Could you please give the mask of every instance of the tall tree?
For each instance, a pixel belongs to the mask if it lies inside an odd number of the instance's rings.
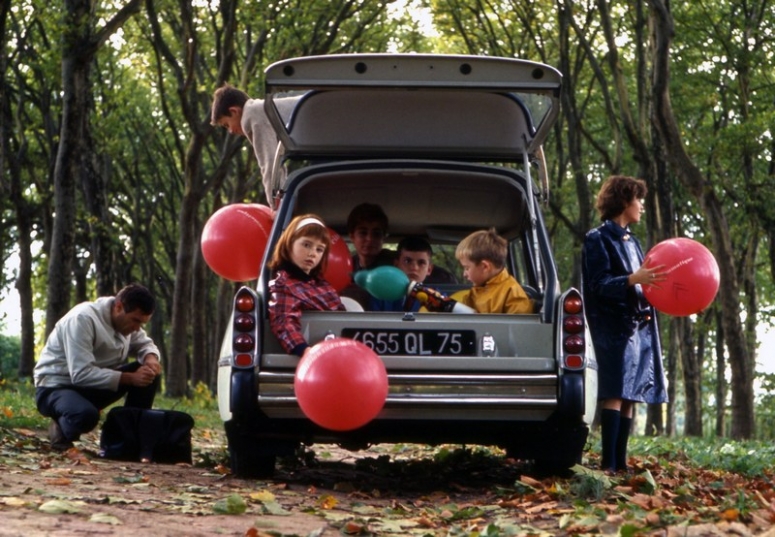
[[[735,255],[732,248],[729,226],[721,203],[715,191],[686,152],[680,129],[673,110],[670,98],[670,47],[674,32],[673,19],[667,4],[661,0],[651,0],[651,12],[655,38],[653,90],[654,94],[654,109],[653,118],[667,157],[684,186],[698,201],[707,219],[716,259],[719,265],[721,278],[720,292],[722,325],[732,373],[732,424],[731,437],[736,438],[750,438],[754,435],[753,373],[739,312],[740,294],[734,263]]]
[[[213,296],[198,249],[201,226],[207,215],[208,198],[220,195],[228,174],[233,173],[228,161],[219,162],[213,144],[223,143],[224,132],[215,132],[209,121],[209,94],[227,79],[240,80],[240,86],[259,97],[252,88],[260,85],[262,68],[269,62],[290,56],[386,48],[391,39],[390,26],[386,24],[388,1],[351,0],[295,2],[293,6],[266,1],[243,6],[237,11],[238,2],[224,0],[216,6],[197,6],[185,0],[177,2],[155,2],[148,0],[145,4],[156,58],[157,86],[163,103],[162,111],[173,132],[187,132],[188,144],[175,141],[175,150],[180,158],[184,188],[179,211],[179,237],[175,263],[171,339],[167,372],[167,392],[172,396],[186,393],[191,373],[196,372],[197,381],[206,376],[209,345],[204,331],[192,327],[212,326],[205,316],[210,315],[211,308],[191,307],[209,303]],[[222,155],[229,158],[237,148],[233,140]],[[256,166],[252,163],[249,173],[255,173]]]
[[[60,138],[54,171],[55,219],[49,255],[46,320],[46,334],[50,333],[58,319],[70,308],[71,283],[76,237],[76,190],[79,180],[94,191],[91,195],[93,208],[101,206],[105,197],[97,194],[100,182],[95,164],[94,142],[90,123],[93,107],[91,72],[96,53],[109,37],[139,8],[140,0],[131,0],[99,28],[97,13],[98,3],[94,0],[66,0],[63,25],[61,70],[63,104]],[[105,216],[98,212],[97,219]]]
[[[30,377],[34,366],[35,328],[34,320],[35,278],[36,260],[33,251],[33,241],[42,241],[45,247],[48,242],[51,219],[48,215],[51,189],[50,179],[56,150],[59,80],[52,61],[54,22],[43,15],[43,10],[39,4],[32,0],[17,10],[11,9],[3,11],[2,77],[0,131],[2,150],[2,196],[4,201],[10,204],[14,216],[6,221],[4,213],[3,224],[16,229],[2,233],[5,240],[15,239],[19,262],[14,285],[20,298],[20,338],[21,344],[18,371],[19,377]],[[10,8],[10,3],[3,3],[4,8]]]

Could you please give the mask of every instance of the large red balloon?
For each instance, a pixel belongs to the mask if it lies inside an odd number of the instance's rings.
[[[653,285],[643,285],[645,298],[659,311],[674,316],[686,316],[699,313],[711,304],[718,291],[720,279],[718,264],[710,251],[699,242],[686,238],[674,238],[660,242],[651,249],[644,260],[644,264],[650,267],[664,265],[664,270],[667,274],[667,279],[657,284],[660,288]]]
[[[328,227],[331,240],[328,257],[326,270],[322,276],[338,291],[341,291],[351,283],[352,279],[352,259],[348,248],[341,236]]]
[[[344,431],[356,429],[366,424],[376,417],[384,406],[388,391],[387,373],[382,360],[368,347],[362,343],[346,338],[333,338],[314,345],[300,361],[295,374],[294,387],[297,400],[304,414],[317,425],[331,430]]]
[[[272,226],[273,214],[270,208],[264,205],[239,203],[225,206],[212,214],[204,226],[201,238],[202,253],[207,264],[214,272],[225,279],[240,282],[258,279],[260,265]]]

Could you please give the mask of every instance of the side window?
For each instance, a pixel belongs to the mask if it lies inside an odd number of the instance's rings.
[[[528,265],[529,261],[526,256],[523,241],[519,238],[511,241],[509,245],[509,261],[510,265],[508,268],[510,273],[523,285],[534,285],[535,282],[530,281],[530,275],[533,271],[528,269]]]
[[[440,267],[450,273],[458,283],[462,283],[465,281],[462,277],[462,269],[455,256],[456,244],[433,244],[433,264],[438,267]]]
[[[541,269],[535,265],[530,246],[523,237],[511,241],[509,247],[509,261],[510,265],[509,269],[528,294],[539,308],[542,301],[544,284],[541,280]]]

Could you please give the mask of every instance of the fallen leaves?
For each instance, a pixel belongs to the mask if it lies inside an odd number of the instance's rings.
[[[89,517],[89,522],[105,524],[114,525],[121,525],[124,523],[115,516],[104,513],[94,513]]]
[[[136,523],[132,512],[186,516],[194,526],[207,518],[239,520],[244,534],[253,537],[323,534],[322,527],[343,535],[427,537],[456,536],[465,537],[613,535],[644,537],[654,535],[755,535],[771,530],[775,521],[775,497],[772,474],[754,478],[721,471],[695,467],[683,460],[660,457],[631,457],[632,473],[609,476],[594,469],[594,461],[575,467],[573,475],[561,478],[533,476],[525,463],[504,458],[496,451],[444,447],[435,452],[424,446],[379,446],[354,454],[332,446],[320,446],[321,458],[310,452],[302,462],[281,467],[275,481],[242,480],[228,475],[228,469],[210,453],[212,464],[189,467],[129,464],[101,460],[84,448],[59,454],[15,431],[13,438],[0,438],[0,512],[33,512],[63,515],[89,523],[129,527]],[[298,519],[318,521],[317,529],[282,533]]]
[[[74,513],[79,513],[86,504],[84,502],[80,502],[64,500],[50,500],[45,502],[38,507],[39,511],[51,514]]]
[[[213,511],[218,514],[235,515],[240,515],[246,512],[247,508],[247,504],[241,495],[234,493],[225,498],[217,500],[213,505]]]

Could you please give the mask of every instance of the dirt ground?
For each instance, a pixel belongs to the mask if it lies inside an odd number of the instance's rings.
[[[195,463],[203,466],[130,463],[102,459],[97,455],[98,439],[93,432],[64,454],[49,450],[44,431],[0,430],[0,535],[37,536],[113,535],[196,536],[229,535],[270,536],[397,535],[434,535],[448,525],[425,514],[425,506],[450,504],[451,514],[461,505],[492,503],[498,486],[511,486],[520,472],[487,459],[484,466],[472,470],[470,459],[457,475],[448,462],[438,463],[429,458],[430,449],[422,446],[384,446],[354,453],[332,446],[317,446],[298,461],[281,461],[272,480],[240,480],[215,461],[202,463],[202,453],[206,459],[223,449],[223,439],[195,439]]]
[[[682,537],[727,536],[775,536],[775,495],[769,480],[756,483],[741,478],[673,468],[668,472],[636,461],[637,469],[630,477],[618,478],[603,496],[595,487],[601,479],[584,480],[531,477],[530,466],[485,449],[454,446],[439,449],[415,445],[384,445],[353,453],[330,445],[315,446],[298,458],[281,460],[273,480],[235,479],[223,465],[225,440],[212,430],[194,439],[194,466],[129,463],[102,459],[97,455],[98,437],[92,432],[67,453],[50,451],[43,431],[0,428],[0,536],[148,536],[162,537],[232,535],[255,537],[328,537],[341,535],[443,537],[622,535]],[[681,497],[680,504],[675,493],[691,479],[695,497],[718,498],[718,502],[742,487],[761,503],[740,517],[709,504]],[[650,484],[642,476],[661,473],[658,491],[647,492]],[[720,485],[729,492],[717,494]]]

